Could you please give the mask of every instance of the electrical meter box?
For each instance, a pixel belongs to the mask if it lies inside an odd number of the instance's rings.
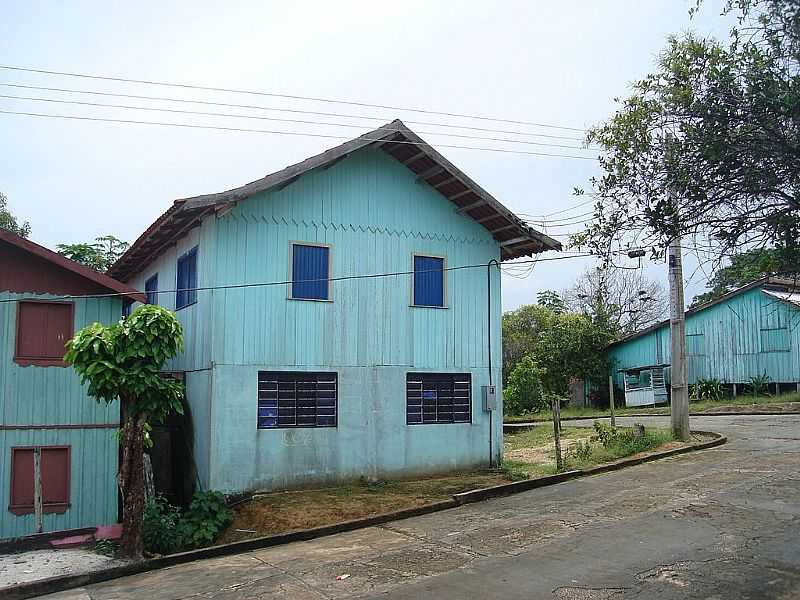
[[[485,386],[482,386],[483,410],[487,412],[493,411],[497,409],[496,386],[494,385],[489,385]]]

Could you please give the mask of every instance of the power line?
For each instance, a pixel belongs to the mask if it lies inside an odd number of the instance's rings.
[[[167,97],[106,92],[91,90],[83,90],[37,86],[0,82],[0,86],[16,88],[102,96],[124,98],[216,106],[278,112],[347,118],[386,122],[391,121],[394,117],[378,117],[343,113],[314,111],[286,108],[268,107],[257,105],[253,105]],[[584,138],[541,133],[525,132],[513,130],[488,128],[427,121],[404,120],[407,124],[462,129],[492,133],[498,133],[582,142]]]
[[[580,219],[587,216],[594,215],[594,211],[590,211],[578,215],[574,215],[557,219],[534,219],[528,218],[527,221],[539,223],[545,225],[572,221],[576,219]],[[524,215],[526,213],[519,213]]]
[[[216,112],[195,111],[189,110],[138,106],[68,100],[0,94],[0,98],[29,101],[97,107],[163,112],[196,115],[264,120],[300,124],[319,125],[363,129],[362,125],[349,124],[292,119]],[[587,150],[590,148],[524,140],[517,140],[506,138],[499,138],[479,136],[464,134],[423,131],[418,131],[422,135],[435,135],[487,141],[493,141],[570,149]],[[395,131],[389,127],[377,128],[377,131]]]
[[[570,207],[542,215],[534,215],[526,213],[516,213],[518,214],[527,216],[533,218],[546,218],[550,216],[561,214],[568,212],[586,205],[595,201],[595,199],[590,199]]]
[[[348,140],[347,136],[296,132],[204,125],[120,119],[67,115],[0,110],[0,114],[5,114],[73,120],[129,124],[163,126],[185,128],[268,134],[323,138],[329,139]],[[597,160],[591,157],[496,148],[480,147],[451,144],[437,144],[437,147],[485,151],[490,152],[565,158],[585,160]],[[408,141],[392,140],[392,144],[400,144],[416,146],[429,146],[429,144]],[[386,142],[389,140],[377,138],[362,138],[363,141],[372,142]]]
[[[436,272],[455,271],[480,268],[486,268],[488,264],[482,263],[436,269],[412,271],[405,271],[333,277],[302,280],[289,280],[253,283],[212,286],[200,286],[192,288],[184,288],[165,290],[158,290],[148,293],[164,294],[181,292],[220,290],[228,290],[286,285],[290,285],[294,283],[312,283],[346,281],[351,280],[383,278]],[[134,290],[134,292],[117,292],[101,294],[81,294],[60,296],[52,299],[59,300],[119,297],[128,296],[135,292],[145,296],[145,292]],[[508,266],[560,260],[595,256],[589,253],[576,253],[507,263]],[[33,298],[10,298],[0,299],[0,303],[17,302],[37,299]]]
[[[215,87],[193,84],[187,84],[149,80],[143,80],[119,77],[70,72],[48,70],[5,65],[0,65],[0,69],[51,75],[55,75],[88,79],[129,83],[217,92],[232,93],[329,103],[410,112],[498,122],[584,132],[585,128],[580,128],[517,120],[415,108],[411,108],[325,98],[230,88]]]

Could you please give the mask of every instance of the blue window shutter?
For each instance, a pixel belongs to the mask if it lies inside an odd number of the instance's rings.
[[[145,281],[145,288],[146,304],[158,304],[158,274],[154,275]]]
[[[177,272],[176,310],[195,303],[197,299],[197,260],[197,246],[178,258]]]
[[[292,298],[301,299],[329,300],[329,247],[294,244],[292,255]]]
[[[421,256],[414,256],[414,278],[413,303],[417,306],[423,306],[444,307],[444,258]]]

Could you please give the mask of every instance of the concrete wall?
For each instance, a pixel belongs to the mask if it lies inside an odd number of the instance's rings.
[[[46,514],[44,520],[44,531],[50,531],[114,523],[117,518],[117,491],[115,478],[117,469],[118,445],[114,435],[119,419],[118,403],[99,403],[89,397],[73,369],[68,367],[21,366],[13,361],[16,335],[17,302],[0,302],[0,427],[0,538],[21,536],[35,533],[33,515],[15,515],[9,512],[11,448],[18,446],[45,445],[67,445],[71,447],[71,464],[70,507],[62,514]],[[120,319],[122,307],[120,299],[76,299],[74,331],[94,322],[109,324]],[[55,298],[49,295],[0,292],[0,299],[36,297],[40,299]],[[94,428],[74,428],[81,425],[90,425]],[[73,428],[57,427],[67,425]]]
[[[472,369],[472,423],[416,425],[407,426],[405,411],[405,381],[407,367],[337,367],[339,383],[338,427],[332,428],[256,429],[258,369],[297,370],[293,365],[271,365],[257,366],[214,366],[214,436],[210,484],[212,488],[227,491],[259,489],[280,489],[360,477],[397,477],[475,467],[489,463],[489,416],[481,410],[480,386],[488,383],[488,369]],[[496,464],[502,449],[502,420],[499,412],[493,416],[492,448]]]

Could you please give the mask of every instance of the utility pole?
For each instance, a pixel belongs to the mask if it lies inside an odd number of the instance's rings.
[[[686,355],[684,294],[681,246],[681,236],[676,236],[669,245],[668,258],[668,274],[670,298],[671,367],[671,421],[672,431],[675,438],[684,441],[690,440]]]
[[[613,375],[610,373],[608,382],[609,386],[610,413],[610,419],[611,427],[615,427],[615,407],[614,388]]]
[[[551,404],[553,420],[554,438],[556,465],[557,472],[561,472],[563,467],[563,463],[561,447],[561,431],[560,408],[560,398],[554,397]]]

